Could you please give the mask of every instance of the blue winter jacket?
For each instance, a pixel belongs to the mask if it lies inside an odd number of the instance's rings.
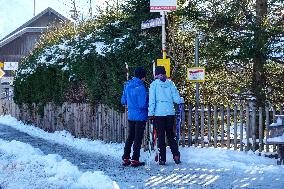
[[[124,87],[123,96],[122,94],[121,102],[123,105],[127,105],[128,109],[128,120],[135,121],[146,121],[148,118],[148,114],[147,116],[148,110],[148,95],[143,81],[138,78],[134,77],[133,78],[133,79],[127,82]]]
[[[151,83],[149,91],[149,101],[148,116],[160,116],[175,115],[175,112],[174,103],[181,104],[179,103],[184,103],[184,101],[182,97],[180,97],[179,93],[175,85],[172,81],[167,79],[165,82],[161,81],[160,79],[156,79]]]

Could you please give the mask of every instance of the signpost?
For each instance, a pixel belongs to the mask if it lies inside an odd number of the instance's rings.
[[[141,23],[141,29],[145,29],[153,27],[162,26],[162,47],[163,59],[157,59],[157,65],[161,65],[165,67],[166,71],[168,77],[170,77],[170,59],[167,59],[166,56],[166,35],[165,20],[166,12],[172,11],[177,9],[177,0],[150,0],[150,12],[160,12],[161,16],[160,18],[153,19],[145,21]],[[153,69],[155,65],[156,64],[153,64]]]

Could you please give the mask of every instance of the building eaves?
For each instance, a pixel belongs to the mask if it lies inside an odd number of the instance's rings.
[[[47,27],[27,27],[25,28],[24,28],[20,30],[6,38],[1,41],[0,42],[0,48],[14,40],[20,36],[21,36],[26,33],[32,32],[33,33],[41,33],[46,31],[47,29]]]
[[[63,21],[68,21],[68,19],[50,7],[47,8],[41,12],[25,23],[9,34],[2,39],[1,38],[1,42],[18,32],[22,30],[27,27],[38,19],[45,14],[49,12],[52,13],[53,13],[57,16]]]

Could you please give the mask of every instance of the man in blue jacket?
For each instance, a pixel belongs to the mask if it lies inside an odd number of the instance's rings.
[[[178,151],[178,147],[173,130],[174,123],[175,113],[174,103],[179,104],[184,103],[183,97],[180,97],[179,93],[172,80],[167,79],[166,74],[165,68],[162,66],[157,66],[155,70],[155,80],[151,83],[149,91],[149,110],[148,115],[151,120],[155,119],[155,123],[157,127],[158,139],[158,148],[160,149],[160,153],[159,164],[161,165],[165,165],[166,159],[166,151],[165,134],[168,140],[171,151],[173,155],[173,158],[176,164],[180,164],[180,152]]]
[[[121,101],[122,105],[127,105],[128,113],[128,122],[129,130],[128,137],[126,141],[124,149],[124,153],[122,157],[124,166],[130,165],[134,167],[143,165],[145,164],[139,161],[140,153],[141,146],[145,128],[148,117],[148,96],[146,88],[144,84],[145,79],[146,75],[146,71],[143,68],[139,67],[135,69],[135,77],[128,81],[125,85]],[[131,160],[130,159],[131,147],[133,143],[133,154]]]

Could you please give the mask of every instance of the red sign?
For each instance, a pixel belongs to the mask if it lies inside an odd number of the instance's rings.
[[[162,10],[160,11],[169,10],[176,10],[176,6],[152,6],[151,5],[150,10]]]

